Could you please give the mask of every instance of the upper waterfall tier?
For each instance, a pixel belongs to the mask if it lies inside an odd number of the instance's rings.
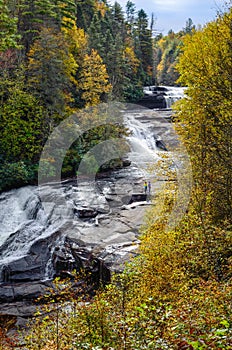
[[[143,88],[144,94],[144,95],[142,99],[138,101],[138,105],[139,104],[145,107],[153,109],[155,108],[162,109],[170,109],[173,103],[178,100],[184,97],[184,93],[185,87],[163,86],[147,86]]]

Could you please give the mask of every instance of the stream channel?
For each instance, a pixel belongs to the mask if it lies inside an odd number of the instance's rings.
[[[1,305],[0,313],[17,316],[19,321],[30,316],[34,311],[33,299],[44,293],[51,280],[55,276],[69,275],[73,269],[84,268],[93,272],[96,280],[109,280],[112,271],[122,271],[125,262],[138,253],[140,228],[144,221],[146,211],[150,206],[160,205],[158,195],[163,185],[167,180],[167,175],[160,170],[160,162],[166,157],[173,159],[173,169],[180,167],[181,161],[174,159],[174,151],[179,143],[171,121],[172,109],[149,109],[136,105],[130,105],[124,114],[124,122],[131,132],[127,140],[130,150],[127,155],[125,167],[113,171],[109,174],[90,181],[78,178],[64,181],[60,184],[49,183],[39,188],[35,186],[27,186],[0,194],[0,299]],[[143,185],[145,180],[151,180],[151,193],[145,195]],[[60,197],[65,198],[65,206],[58,206]],[[46,212],[43,206],[46,199]]]

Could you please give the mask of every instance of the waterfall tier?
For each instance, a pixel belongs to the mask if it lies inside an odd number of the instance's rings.
[[[138,102],[138,103],[144,107],[154,109],[154,108],[159,109],[170,109],[173,103],[182,98],[183,98],[184,94],[185,87],[162,86],[161,86],[147,86],[143,88],[144,94],[143,98]]]

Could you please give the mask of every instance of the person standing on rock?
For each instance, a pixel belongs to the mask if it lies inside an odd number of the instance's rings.
[[[146,180],[144,183],[144,189],[145,195],[147,193],[147,189],[148,185]]]
[[[151,191],[151,183],[152,182],[148,181],[148,192],[150,195]]]

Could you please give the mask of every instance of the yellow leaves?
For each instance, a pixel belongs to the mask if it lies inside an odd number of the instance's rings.
[[[162,61],[158,64],[157,68],[157,72],[160,73],[164,70],[164,62]]]
[[[100,12],[102,17],[104,17],[107,9],[107,6],[103,1],[99,0],[95,2],[96,10]]]
[[[64,64],[66,69],[65,68],[66,73],[70,80],[70,81],[76,85],[77,85],[77,80],[76,82],[75,76],[78,66],[78,65],[74,57],[70,52],[64,60]]]
[[[67,28],[67,27],[62,28],[62,31],[65,37],[69,44],[69,49],[70,51],[74,56],[77,61],[82,60],[85,53],[86,53],[88,46],[87,36],[82,28],[77,28],[77,27],[74,21],[71,27]]]
[[[79,79],[79,87],[83,90],[82,97],[85,101],[87,105],[95,105],[100,103],[100,99],[103,93],[109,93],[111,90],[111,86],[108,82],[108,75],[106,70],[106,66],[103,63],[102,59],[96,50],[92,49],[91,53],[90,55],[86,54],[82,65],[80,74]]]
[[[185,85],[190,85],[193,83],[211,89],[215,80],[219,79],[219,75],[224,74],[224,66],[222,68],[222,60],[225,65],[225,60],[231,66],[231,58],[229,63],[228,57],[230,57],[230,32],[229,28],[223,20],[211,22],[202,30],[197,31],[194,35],[184,37],[183,55],[180,58],[178,68],[181,74],[180,81]]]
[[[75,20],[69,17],[64,17],[66,16],[62,17],[62,26],[63,24],[62,31],[64,32],[68,31],[68,28],[76,26],[75,25]]]
[[[130,66],[134,74],[136,74],[138,67],[140,63],[139,59],[136,56],[133,48],[127,46],[124,51],[124,59],[126,63]]]
[[[232,107],[231,73],[232,69],[231,50],[231,32],[228,25],[228,18],[232,19],[232,10],[227,14],[222,16],[216,21],[210,23],[201,30],[190,36],[184,37],[183,53],[181,56],[177,67],[180,73],[179,82],[189,87],[186,92],[188,97],[177,104],[179,124],[177,130],[186,146],[191,157],[193,169],[193,175],[198,187],[194,194],[194,201],[193,205],[198,214],[207,218],[207,224],[212,221],[217,223],[227,217],[231,216],[231,201],[230,197],[231,189],[231,113],[229,118],[228,112]],[[204,223],[206,226],[206,220],[204,217]]]
[[[57,346],[54,341],[48,341],[45,347],[44,347],[40,350],[56,350],[57,348]]]
[[[148,67],[147,65],[147,73],[151,78],[153,74],[153,67],[149,65]]]

